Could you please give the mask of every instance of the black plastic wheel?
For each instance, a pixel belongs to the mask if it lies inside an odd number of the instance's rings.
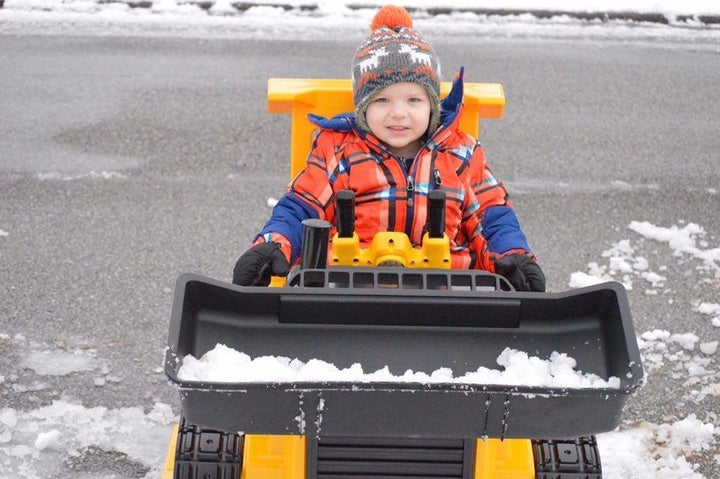
[[[532,445],[536,471],[535,479],[602,479],[602,471],[599,453],[595,436],[588,436],[572,439],[532,439]]]
[[[243,436],[238,434],[203,428],[187,423],[185,419],[181,416],[176,447],[174,479],[237,479],[240,475],[242,466]]]

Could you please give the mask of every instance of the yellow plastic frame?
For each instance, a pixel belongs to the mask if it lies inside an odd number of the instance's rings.
[[[331,117],[340,113],[354,111],[351,79],[270,78],[267,83],[268,93],[268,112],[291,115],[290,177],[292,178],[303,168],[312,143],[312,134],[316,127],[306,118],[309,113],[327,117]],[[467,133],[477,137],[480,131],[480,118],[499,119],[504,114],[505,100],[503,86],[498,83],[464,83],[464,113],[459,127]],[[451,82],[441,82],[441,96],[446,96],[451,88]]]
[[[243,452],[243,461],[240,479],[306,479],[306,435],[246,435],[244,439]],[[535,472],[531,441],[527,439],[475,439],[475,462],[473,479],[535,479]],[[177,425],[174,430],[166,456],[162,479],[174,479],[174,464],[177,430]]]
[[[451,269],[451,257],[448,237],[444,235],[440,238],[430,238],[427,232],[424,236],[421,248],[415,250],[406,234],[397,232],[379,232],[374,236],[369,248],[362,248],[358,236],[354,233],[352,238],[341,238],[335,235],[333,239],[330,257],[330,264],[336,266],[361,266],[372,267],[388,263],[392,263],[408,268],[420,268]]]

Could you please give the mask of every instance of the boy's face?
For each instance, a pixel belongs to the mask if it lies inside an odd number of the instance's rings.
[[[419,139],[423,136],[429,125],[431,110],[430,99],[424,87],[415,83],[403,82],[390,85],[382,90],[369,104],[365,112],[366,121],[373,134],[379,139],[388,145],[390,152],[397,156],[404,157],[415,156],[421,145]]]

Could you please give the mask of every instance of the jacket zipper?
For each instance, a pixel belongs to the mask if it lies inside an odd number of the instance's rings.
[[[409,208],[412,208],[414,203],[414,180],[411,174],[408,174],[407,179],[406,193],[407,195],[407,203]]]
[[[407,184],[406,188],[407,204],[406,215],[405,232],[409,239],[410,238],[412,243],[412,228],[414,212],[414,195],[415,191],[414,180],[412,174],[407,174]]]

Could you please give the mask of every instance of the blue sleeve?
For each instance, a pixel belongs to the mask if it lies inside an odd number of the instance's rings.
[[[274,208],[271,217],[266,223],[262,230],[254,239],[269,233],[279,233],[286,237],[290,242],[292,246],[291,253],[291,263],[300,256],[302,241],[302,220],[313,218],[318,218],[317,212],[304,201],[296,195],[292,193],[286,193],[278,202]]]
[[[506,206],[491,206],[484,212],[482,220],[482,230],[488,246],[491,252],[500,254],[513,249],[522,249],[527,252],[531,252],[526,237],[521,228],[517,217],[514,210],[510,207]]]

